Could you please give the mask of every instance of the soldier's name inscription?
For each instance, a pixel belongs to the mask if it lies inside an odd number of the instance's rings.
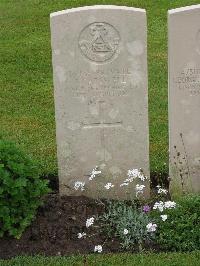
[[[183,91],[190,92],[188,93],[192,96],[199,95],[200,93],[200,67],[198,68],[187,68],[182,71],[174,78],[174,82],[176,83],[178,89]]]
[[[107,96],[123,96],[128,95],[130,90],[132,90],[135,86],[133,79],[133,74],[129,68],[124,68],[120,69],[114,68],[116,69],[100,70],[100,69],[93,72],[85,71],[82,70],[74,72],[75,71],[67,71],[66,76],[66,84],[75,84],[71,88],[72,97],[78,97],[86,95],[94,95],[102,97]]]

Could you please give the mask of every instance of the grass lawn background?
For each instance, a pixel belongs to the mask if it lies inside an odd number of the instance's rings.
[[[125,5],[147,9],[148,29],[148,61],[149,83],[149,111],[150,133],[150,148],[151,172],[166,172],[168,167],[163,165],[168,162],[168,138],[167,103],[167,10],[173,8],[194,4],[198,4],[199,0],[195,1],[183,0],[137,0],[132,1],[128,0],[102,0],[100,1],[88,0],[0,0],[0,22],[1,26],[0,33],[0,108],[0,133],[4,138],[12,140],[19,144],[24,151],[35,159],[40,162],[40,169],[43,174],[57,174],[57,167],[55,133],[54,103],[53,96],[53,83],[51,59],[49,13],[73,7],[98,4],[102,4]]]
[[[200,252],[196,251],[197,252],[185,253],[166,253],[154,254],[150,253],[144,254],[133,254],[131,255],[127,253],[110,255],[112,254],[100,255],[78,256],[62,257],[56,256],[58,257],[43,257],[39,256],[31,257],[19,257],[6,261],[0,260],[0,266],[25,266],[29,265],[34,266],[62,266],[66,265],[73,266],[84,266],[82,265],[89,266],[136,266],[140,265],[149,266],[199,266]]]

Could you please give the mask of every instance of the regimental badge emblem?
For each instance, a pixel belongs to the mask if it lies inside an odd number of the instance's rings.
[[[118,31],[111,25],[107,23],[103,22],[95,22],[85,27],[81,32],[79,38],[79,46],[82,53],[89,60],[97,62],[102,63],[112,58],[117,54],[119,46],[120,38]]]

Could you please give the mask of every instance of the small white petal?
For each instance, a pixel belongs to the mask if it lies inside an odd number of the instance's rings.
[[[166,221],[168,216],[166,215],[160,215],[160,216],[162,220],[162,221]]]
[[[157,210],[155,209],[157,209],[161,212],[163,212],[164,208],[164,204],[161,200],[160,202],[156,202],[153,207],[153,209]]]
[[[104,187],[108,190],[113,187],[115,186],[111,183],[107,183]]]
[[[92,217],[86,220],[86,226],[87,228],[91,226],[92,224],[93,226],[94,221],[94,217]]]
[[[102,251],[102,246],[100,245],[98,245],[94,247],[94,252],[96,252],[101,253]]]
[[[164,205],[167,210],[167,208],[170,209],[175,208],[176,207],[176,203],[173,201],[167,201],[167,203],[166,201]]]
[[[130,184],[128,183],[123,183],[119,185],[121,186],[120,187],[124,186],[128,186]]]
[[[123,234],[126,235],[130,232],[126,229],[125,228]]]
[[[165,195],[169,192],[165,189],[159,188],[158,190],[158,194],[165,194]]]
[[[152,223],[148,223],[150,224],[147,224],[146,229],[147,227],[147,232],[155,232],[157,228],[157,225]]]
[[[97,170],[98,167],[96,166],[92,171],[89,177],[90,182],[92,180],[94,180],[92,179],[96,177],[94,176],[101,174],[101,173],[102,172]]]
[[[84,185],[85,187],[85,182],[77,181],[76,181],[74,185],[74,189],[77,190],[81,189],[80,190],[82,191],[85,190]]]
[[[84,233],[78,233],[78,238],[80,239],[84,237],[85,235],[86,237],[86,233],[82,232]]]

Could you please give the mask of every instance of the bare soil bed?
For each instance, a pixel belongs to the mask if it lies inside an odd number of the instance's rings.
[[[38,209],[37,216],[30,226],[26,229],[22,236],[19,240],[7,236],[3,238],[0,238],[0,258],[5,259],[20,255],[34,255],[38,254],[50,256],[58,255],[77,254],[85,254],[94,252],[94,245],[103,245],[104,252],[120,252],[120,242],[116,239],[107,239],[107,235],[98,232],[98,229],[93,226],[86,230],[86,219],[103,212],[105,207],[97,201],[83,196],[77,197],[64,196],[60,197],[58,193],[58,184],[56,180],[52,181],[50,177],[50,184],[54,191],[45,198],[44,205]],[[77,234],[83,231],[93,236],[82,239],[78,239]],[[157,246],[152,245],[147,247],[147,249],[159,250],[161,249]]]
[[[106,236],[100,234],[94,229],[87,229],[90,234],[96,234],[92,237],[84,239],[78,239],[77,234],[80,232],[86,231],[85,223],[87,218],[90,218],[91,216],[102,212],[104,208],[103,205],[98,205],[95,200],[84,197],[61,197],[56,193],[52,193],[46,197],[44,205],[39,208],[36,219],[33,222],[26,230],[19,240],[9,237],[10,236],[0,239],[0,258],[7,259],[19,255],[37,255],[35,254],[50,255],[80,254],[93,252],[95,244],[96,245],[104,243]],[[109,252],[114,252],[119,250],[119,243],[116,241],[108,241],[105,245],[105,250]]]

